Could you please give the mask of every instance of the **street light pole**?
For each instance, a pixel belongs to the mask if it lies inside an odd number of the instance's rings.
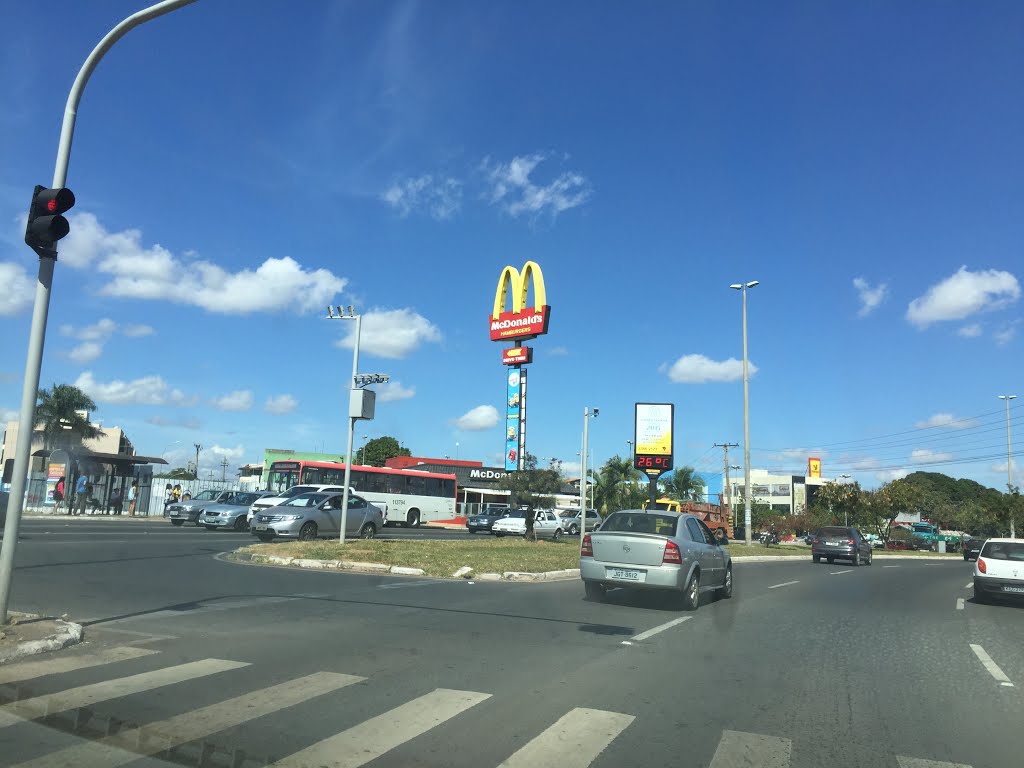
[[[0,626],[7,622],[15,550],[25,498],[25,485],[29,470],[32,437],[34,433],[36,405],[53,276],[57,252],[55,248],[48,253],[40,256],[37,283],[28,346],[19,419],[19,426],[4,539],[0,553]],[[128,16],[109,31],[91,52],[78,72],[67,99],[59,141],[52,186],[56,190],[65,187],[78,106],[84,89],[96,66],[110,48],[128,32],[137,26],[191,3],[196,0],[165,0]]]
[[[342,504],[340,523],[339,543],[344,544],[346,539],[346,531],[352,458],[353,436],[356,419],[350,411],[348,421],[347,445]],[[356,324],[353,358],[352,378],[350,392],[355,392],[357,388],[356,379],[358,372],[358,366],[361,331],[361,315],[355,315],[350,305],[348,318],[354,317]],[[349,410],[351,409],[352,395],[350,394]]]
[[[580,546],[581,552],[585,534],[586,524],[587,498],[588,483],[587,472],[588,434],[588,423],[591,416],[595,418],[599,415],[599,409],[594,407],[592,415],[589,408],[585,406],[584,413],[582,455],[581,464],[580,509]]]
[[[1011,492],[1013,482],[1012,469],[1012,456],[1011,443],[1010,420],[1010,401],[1016,398],[1016,395],[999,395],[998,398],[1005,400],[1006,410],[1007,450],[1007,463],[1008,493]],[[1010,518],[1010,538],[1016,538],[1015,533],[1015,520],[1011,509]]]
[[[848,527],[848,507],[844,502],[844,526]],[[847,480],[851,478],[851,475],[847,474],[840,474],[839,477],[841,479],[845,479]]]
[[[752,541],[751,518],[750,458],[749,415],[749,385],[748,362],[747,321],[747,290],[758,285],[759,281],[755,280],[739,284],[732,284],[730,288],[740,290],[742,294],[742,324],[743,358],[742,368],[743,382],[744,432],[744,483],[745,487],[744,500],[744,508],[745,544],[750,545]]]

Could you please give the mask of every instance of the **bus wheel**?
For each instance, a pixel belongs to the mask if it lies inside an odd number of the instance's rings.
[[[409,527],[418,527],[420,524],[420,512],[417,510],[410,510],[407,517],[407,523]]]

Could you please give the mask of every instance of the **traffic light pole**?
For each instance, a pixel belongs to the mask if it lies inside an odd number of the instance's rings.
[[[57,251],[53,248],[40,251],[38,279],[29,339],[9,504],[0,556],[0,625],[7,623],[15,551],[25,498],[25,488],[29,470],[31,446],[34,433],[35,413],[53,275]],[[129,16],[112,29],[91,52],[83,64],[73,84],[67,100],[59,142],[52,187],[57,190],[65,186],[78,105],[86,84],[99,61],[116,42],[134,27],[196,1],[194,0],[166,0]]]

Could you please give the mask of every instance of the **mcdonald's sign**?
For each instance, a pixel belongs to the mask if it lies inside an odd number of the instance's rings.
[[[547,333],[550,313],[550,308],[546,303],[546,294],[543,274],[539,265],[532,261],[527,261],[521,272],[512,266],[505,266],[498,281],[492,313],[489,317],[490,337],[492,341],[504,341],[516,339],[529,339]],[[534,306],[526,307],[529,285],[532,280],[534,291]],[[510,308],[506,309],[507,296],[511,296]]]
[[[503,350],[503,354],[502,361],[504,365],[517,365],[528,364],[532,362],[533,348],[526,346],[520,346]]]

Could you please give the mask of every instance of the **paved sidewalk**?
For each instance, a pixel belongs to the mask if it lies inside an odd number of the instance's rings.
[[[64,648],[81,642],[83,635],[83,629],[81,625],[67,621],[63,618],[46,617],[10,611],[8,624],[0,626],[0,664],[24,657]]]

